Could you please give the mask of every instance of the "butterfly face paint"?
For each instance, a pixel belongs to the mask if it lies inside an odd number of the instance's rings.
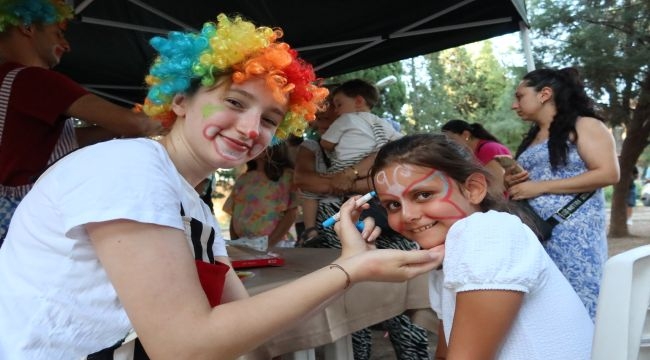
[[[442,244],[449,229],[456,221],[465,217],[474,210],[468,199],[463,194],[458,185],[444,173],[436,169],[406,164],[393,164],[385,168],[375,176],[375,184],[378,196],[387,211],[389,224],[392,228],[408,238],[418,242],[422,248],[429,248]]]

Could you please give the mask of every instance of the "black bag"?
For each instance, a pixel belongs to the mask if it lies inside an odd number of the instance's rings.
[[[528,221],[525,221],[531,228],[538,238],[542,243],[550,239],[552,234],[552,230],[557,223],[552,224],[548,222],[537,214],[527,200],[521,200],[517,202],[524,215]]]
[[[541,218],[532,207],[527,200],[516,201],[534,232],[537,236],[539,240],[543,243],[551,238],[553,228],[562,221],[567,219],[583,204],[596,192],[594,191],[591,192],[579,193],[568,203],[563,207],[546,219]]]

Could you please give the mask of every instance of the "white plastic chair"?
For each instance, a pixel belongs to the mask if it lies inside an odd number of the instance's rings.
[[[598,302],[592,352],[592,360],[627,360],[650,359],[650,245],[646,245],[629,250],[610,258],[606,263]]]

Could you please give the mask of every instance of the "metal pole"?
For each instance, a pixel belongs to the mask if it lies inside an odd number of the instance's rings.
[[[523,21],[519,21],[520,31],[520,37],[525,58],[528,72],[535,70],[535,66],[531,50],[531,44],[529,34],[529,29]]]

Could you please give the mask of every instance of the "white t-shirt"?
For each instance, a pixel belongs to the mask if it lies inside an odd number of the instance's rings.
[[[402,136],[396,131],[389,122],[369,112],[355,112],[343,114],[335,120],[321,138],[331,143],[336,144],[334,154],[331,158],[332,162],[329,172],[335,172],[356,164],[363,158],[376,151],[388,141],[394,140]],[[381,139],[376,138],[379,132]]]
[[[547,254],[531,230],[520,221],[518,217],[502,212],[490,211],[486,213],[476,213],[455,223],[450,229],[445,242],[445,256],[442,270],[433,271],[430,276],[429,294],[432,307],[442,321],[447,342],[452,331],[457,292],[477,290],[510,290],[524,293],[523,303],[506,338],[496,358],[510,360],[589,359],[590,355],[594,325],[578,296]]]
[[[83,148],[60,160],[41,177],[16,210],[6,239],[0,251],[0,359],[77,359],[112,345],[125,336],[132,326],[102,266],[99,262],[84,227],[86,223],[123,219],[162,225],[184,230],[188,237],[199,238],[200,258],[206,260],[211,256],[227,256],[220,230],[213,216],[192,187],[177,171],[164,148],[157,142],[145,139],[110,141]],[[191,233],[183,223],[189,223],[190,217],[208,226],[202,234]],[[193,254],[196,249],[188,238],[188,244]],[[181,203],[184,212],[188,217],[181,217]]]

